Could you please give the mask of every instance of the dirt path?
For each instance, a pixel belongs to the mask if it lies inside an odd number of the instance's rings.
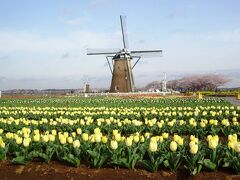
[[[185,169],[177,172],[172,172],[164,170],[160,170],[154,173],[139,169],[135,170],[130,170],[122,168],[118,169],[108,168],[103,168],[99,169],[89,168],[83,165],[77,168],[66,165],[56,162],[52,162],[48,164],[41,162],[34,162],[30,163],[25,166],[21,165],[13,165],[8,161],[4,161],[0,163],[0,179],[7,180],[12,180],[19,179],[28,180],[48,179],[52,180],[71,179],[71,180],[78,179],[83,180],[87,179],[96,180],[136,180],[134,179],[141,180],[179,180],[177,179],[186,180],[202,180],[200,179],[209,180],[215,179],[220,180],[235,180],[240,179],[240,175],[234,175],[233,172],[227,171],[206,172],[202,172],[195,176],[189,176]]]

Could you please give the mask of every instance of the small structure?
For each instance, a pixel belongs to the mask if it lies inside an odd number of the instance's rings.
[[[84,86],[83,91],[85,93],[90,93],[90,84],[86,82],[85,84],[84,82]]]
[[[161,87],[160,85],[161,88],[162,93],[163,92],[167,92],[167,83],[166,78],[166,74],[164,71],[163,76],[163,80],[161,82]]]
[[[197,95],[197,99],[199,100],[202,100],[203,99],[203,95],[199,92]]]
[[[238,95],[237,93],[237,98],[235,99],[240,100],[240,92]],[[0,95],[0,97],[1,97],[1,96]]]

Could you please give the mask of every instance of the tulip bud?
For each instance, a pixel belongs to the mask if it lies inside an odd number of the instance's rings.
[[[125,144],[130,147],[131,145],[132,147],[132,139],[128,137],[127,137],[125,141]]]
[[[171,141],[170,146],[170,150],[174,152],[177,150],[177,143],[175,141]]]
[[[198,146],[199,145],[195,144],[191,146],[190,149],[190,153],[192,154],[196,154],[198,151]]]
[[[80,141],[79,140],[75,140],[74,142],[73,140],[73,147],[75,148],[79,148],[80,146]]]
[[[108,140],[107,136],[102,136],[101,141],[102,139],[102,143],[106,144]]]
[[[83,133],[82,135],[82,139],[85,141],[88,141],[88,137],[89,138],[87,133]]]
[[[113,140],[110,142],[110,145],[111,149],[116,150],[118,148],[118,144],[117,141]]]
[[[152,152],[156,152],[158,147],[158,146],[157,142],[153,141],[151,141],[149,145],[149,150]]]
[[[22,143],[23,141],[24,140],[20,137],[17,137],[16,140],[16,144],[18,144],[18,145]]]
[[[28,147],[30,143],[31,139],[29,138],[24,138],[23,142],[23,146],[26,147]]]
[[[238,153],[240,152],[240,143],[238,142],[236,142],[234,146],[234,150]]]

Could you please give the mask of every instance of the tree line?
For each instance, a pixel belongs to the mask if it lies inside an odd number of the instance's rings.
[[[227,78],[223,75],[219,74],[206,74],[204,75],[191,75],[187,76],[177,79],[167,81],[167,88],[170,89],[176,90],[181,92],[198,91],[216,91],[217,89],[225,84],[231,80]],[[153,81],[145,86],[145,89],[150,89],[152,88],[157,89],[161,89],[161,83],[158,81]]]

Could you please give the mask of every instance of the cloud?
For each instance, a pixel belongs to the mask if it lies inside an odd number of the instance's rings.
[[[77,11],[76,9],[70,8],[65,8],[67,7],[60,9],[58,13],[58,16],[62,17],[66,17],[74,15]]]
[[[234,29],[229,31],[225,31],[211,32],[207,33],[206,37],[204,37],[208,40],[224,41],[227,42],[240,42],[240,28],[236,28],[238,29]]]
[[[1,76],[8,78],[4,80],[1,77],[0,89],[31,88],[36,88],[40,89],[47,88],[76,88],[82,86],[80,78],[84,75],[91,75],[97,77],[105,76],[109,71],[108,67],[103,67],[106,60],[104,56],[86,56],[86,48],[93,48],[108,49],[114,47],[119,47],[121,43],[121,35],[119,32],[105,33],[100,33],[92,31],[78,30],[69,32],[63,36],[59,35],[45,36],[40,33],[12,31],[0,31],[0,59],[6,59],[8,56],[12,58],[8,61],[1,61]],[[93,80],[93,86],[103,87],[108,86],[109,82]],[[69,77],[68,81],[61,77]],[[66,59],[66,61],[58,61],[61,59]],[[2,56],[6,54],[7,56]]]
[[[8,79],[5,77],[0,76],[0,82],[6,81]]]
[[[68,25],[77,26],[85,24],[84,23],[89,21],[89,17],[83,16],[84,17],[74,18],[68,19],[64,19],[63,22]]]
[[[173,41],[179,40],[177,41],[188,40],[193,42],[202,41],[214,41],[219,42],[217,41],[226,42],[230,42],[228,43],[236,42],[240,42],[240,28],[236,28],[236,29],[225,30],[221,30],[202,32],[198,32],[192,33],[185,31],[177,31],[173,32],[171,37]]]
[[[182,9],[178,9],[176,10],[175,10],[169,13],[167,16],[168,19],[173,19],[181,17],[185,17],[186,15],[186,11]]]
[[[112,0],[90,0],[89,3],[88,8],[90,9],[94,9],[108,6],[109,5],[112,3]]]
[[[19,52],[19,51],[24,52],[42,52],[42,53],[46,52],[53,53],[51,52],[63,51],[64,49],[68,49],[72,47],[72,43],[67,40],[63,38],[59,37],[54,37],[46,38],[37,33],[21,32],[8,32],[0,31],[0,52],[6,53]]]
[[[86,48],[89,47],[107,48],[112,47],[120,42],[121,42],[121,38],[117,32],[111,33],[99,33],[91,31],[80,30],[78,31],[72,31],[64,36],[55,36],[45,37],[39,33],[21,32],[10,32],[0,31],[0,53],[14,53],[18,52],[31,53],[55,54],[65,52],[69,52],[73,51],[78,52],[85,54],[86,52]]]
[[[0,60],[4,60],[9,59],[10,56],[0,56]]]
[[[61,57],[63,59],[69,58],[70,57],[70,53],[68,52],[64,53]]]
[[[147,41],[142,39],[137,42],[140,44],[145,44],[146,42]]]

